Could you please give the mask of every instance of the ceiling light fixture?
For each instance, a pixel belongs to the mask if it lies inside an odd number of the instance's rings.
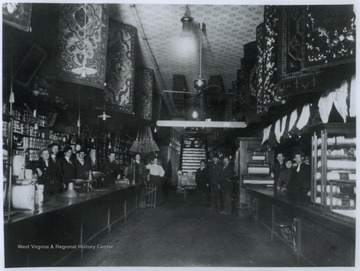
[[[192,118],[196,119],[200,116],[199,115],[197,111],[193,111],[192,114]]]
[[[83,78],[84,78],[89,75],[92,75],[97,73],[97,70],[93,68],[89,67],[86,67],[87,60],[86,55],[86,44],[90,42],[88,42],[86,41],[87,33],[87,4],[85,4],[84,7],[84,27],[83,25],[84,30],[83,44],[83,60],[82,62],[83,66],[72,69],[72,72],[79,75]]]
[[[200,92],[202,90],[206,87],[206,79],[205,81],[202,77],[202,42],[203,36],[205,33],[205,24],[203,23],[199,23],[198,26],[200,31],[199,46],[199,78],[194,81],[194,87],[196,90]]]
[[[182,32],[185,33],[190,33],[191,31],[191,23],[193,19],[192,18],[190,15],[190,11],[188,6],[186,6],[186,11],[182,18],[181,19],[182,25],[183,23],[182,28]]]
[[[244,122],[235,122],[215,121],[191,121],[171,120],[160,120],[155,123],[159,127],[181,127],[185,128],[189,127],[210,128],[246,128],[247,124]]]
[[[103,122],[104,121],[108,118],[110,118],[112,117],[108,115],[105,113],[105,109],[102,114],[97,116],[100,118],[102,118]]]

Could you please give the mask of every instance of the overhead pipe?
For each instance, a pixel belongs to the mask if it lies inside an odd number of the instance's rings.
[[[161,89],[167,89],[163,80],[160,70],[153,53],[147,39],[138,13],[135,4],[131,4],[130,6],[132,9],[133,15],[136,21],[136,23],[142,39],[143,39],[144,43],[154,67],[155,73],[156,78],[159,83]],[[176,111],[175,107],[172,100],[169,98],[168,94],[162,91],[161,90],[161,94],[168,108],[169,112],[173,112]]]

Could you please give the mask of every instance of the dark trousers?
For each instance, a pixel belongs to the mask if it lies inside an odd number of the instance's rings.
[[[162,177],[158,176],[150,175],[150,182],[154,184],[156,187],[156,204],[163,204],[164,202],[164,195],[163,186]]]
[[[220,211],[221,209],[221,200],[220,191],[218,187],[218,185],[212,185],[210,186],[211,192],[211,208],[215,208]]]
[[[200,186],[196,188],[196,192],[197,200],[198,205],[203,206],[208,206],[208,205],[210,201],[210,191],[209,187],[204,186]]]
[[[221,185],[221,189],[223,205],[223,211],[228,214],[231,214],[232,210],[232,187],[231,183],[226,183],[228,184]]]

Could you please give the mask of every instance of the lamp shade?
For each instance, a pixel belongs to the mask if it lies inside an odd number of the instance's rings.
[[[61,195],[63,197],[70,198],[74,198],[78,196],[77,192],[74,189],[74,185],[71,181],[68,185],[68,190]]]
[[[191,23],[193,19],[192,18],[187,12],[181,19],[181,21],[183,25],[182,24],[182,29],[183,33],[187,33],[191,32]]]

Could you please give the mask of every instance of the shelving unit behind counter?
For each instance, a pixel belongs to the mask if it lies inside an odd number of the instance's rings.
[[[355,125],[350,124],[346,125],[337,125],[324,126],[320,131],[315,131],[312,140],[312,193],[311,198],[314,203],[322,208],[326,212],[333,212],[352,217],[355,217],[356,197],[356,142]]]

